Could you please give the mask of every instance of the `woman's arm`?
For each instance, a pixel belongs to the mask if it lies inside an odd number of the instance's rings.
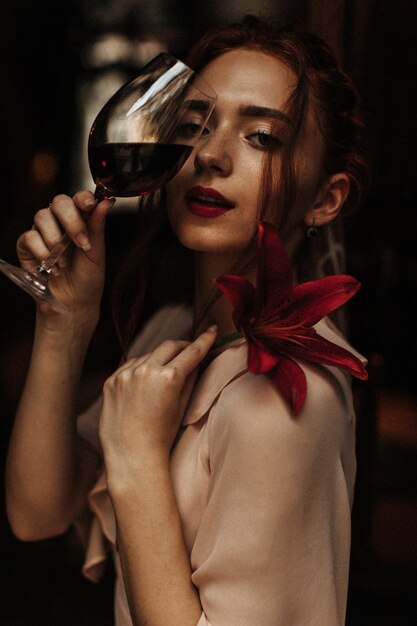
[[[66,196],[58,196],[53,203],[53,212],[48,209],[40,211],[35,217],[36,228],[22,235],[18,242],[18,251],[22,266],[30,268],[46,255],[48,251],[62,235],[62,228],[68,232],[78,247],[74,247],[64,266],[60,265],[58,274],[51,277],[51,287],[58,300],[68,307],[68,315],[59,315],[44,305],[38,307],[35,337],[30,367],[12,432],[8,454],[6,478],[7,510],[12,529],[19,538],[26,540],[39,539],[64,532],[83,506],[88,489],[91,485],[97,464],[95,456],[81,445],[77,437],[74,415],[74,398],[82,369],[85,354],[97,322],[104,278],[104,238],[103,233],[105,216],[111,205],[107,200],[97,206],[90,192],[81,192],[72,199]],[[90,212],[88,227],[79,211]],[[89,238],[89,244],[79,239],[80,232]]]
[[[202,611],[198,593],[192,582],[189,558],[184,542],[181,524],[170,476],[168,459],[147,454],[142,450],[140,454],[141,462],[137,464],[138,479],[135,484],[111,488],[111,496],[116,515],[117,525],[117,541],[131,616],[135,626],[149,623],[153,626],[196,626]]]
[[[81,444],[76,435],[76,424],[74,416],[74,398],[78,383],[88,339],[84,331],[73,332],[68,328],[67,333],[38,332],[35,338],[32,358],[26,382],[14,423],[8,453],[6,477],[7,508],[10,525],[17,537],[23,540],[36,540],[63,533],[76,516],[82,506],[98,462],[97,457]]]
[[[104,401],[100,427],[100,433],[106,468],[108,486],[116,517],[117,527],[117,540],[132,620],[135,625],[143,624],[179,626],[195,626],[202,612],[198,595],[191,581],[191,569],[185,544],[169,471],[169,453],[178,430],[193,385],[196,368],[211,347],[216,334],[211,330],[203,334],[194,342],[188,345],[184,342],[165,342],[150,355],[128,362],[107,381],[104,387]]]

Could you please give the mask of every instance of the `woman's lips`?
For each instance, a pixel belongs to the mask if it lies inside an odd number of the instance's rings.
[[[221,215],[234,208],[234,204],[232,203],[219,192],[215,189],[211,188],[206,188],[201,186],[197,186],[188,191],[186,198],[188,210],[195,215],[202,217],[216,217]]]

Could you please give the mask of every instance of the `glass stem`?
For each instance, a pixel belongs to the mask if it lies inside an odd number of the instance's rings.
[[[43,274],[49,274],[52,268],[66,249],[71,242],[70,237],[66,234],[64,234],[60,241],[55,245],[48,255],[35,269],[36,272]]]

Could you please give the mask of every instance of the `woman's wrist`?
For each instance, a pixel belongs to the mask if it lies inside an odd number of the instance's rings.
[[[90,339],[96,328],[100,315],[100,311],[99,307],[92,307],[84,312],[70,312],[60,315],[43,316],[38,312],[36,319],[36,331],[50,337],[54,341],[62,341],[71,340],[76,336],[82,339]]]
[[[34,351],[40,354],[48,353],[50,359],[55,360],[62,364],[66,361],[75,363],[83,361],[87,350],[96,327],[98,318],[84,318],[74,317],[68,314],[61,317],[64,318],[57,323],[55,321],[42,319],[38,315],[34,343]]]
[[[153,485],[157,485],[165,481],[170,479],[169,456],[169,452],[162,450],[146,447],[138,449],[136,454],[132,456],[125,454],[112,454],[103,449],[106,472],[108,489],[112,499],[124,498],[133,493],[140,495],[142,491],[146,492]]]

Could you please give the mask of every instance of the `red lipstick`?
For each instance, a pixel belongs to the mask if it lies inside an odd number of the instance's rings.
[[[215,189],[211,188],[206,188],[201,185],[194,187],[188,192],[186,197],[188,210],[195,215],[202,217],[216,217],[221,215],[234,208],[234,204],[232,203],[219,192]]]

